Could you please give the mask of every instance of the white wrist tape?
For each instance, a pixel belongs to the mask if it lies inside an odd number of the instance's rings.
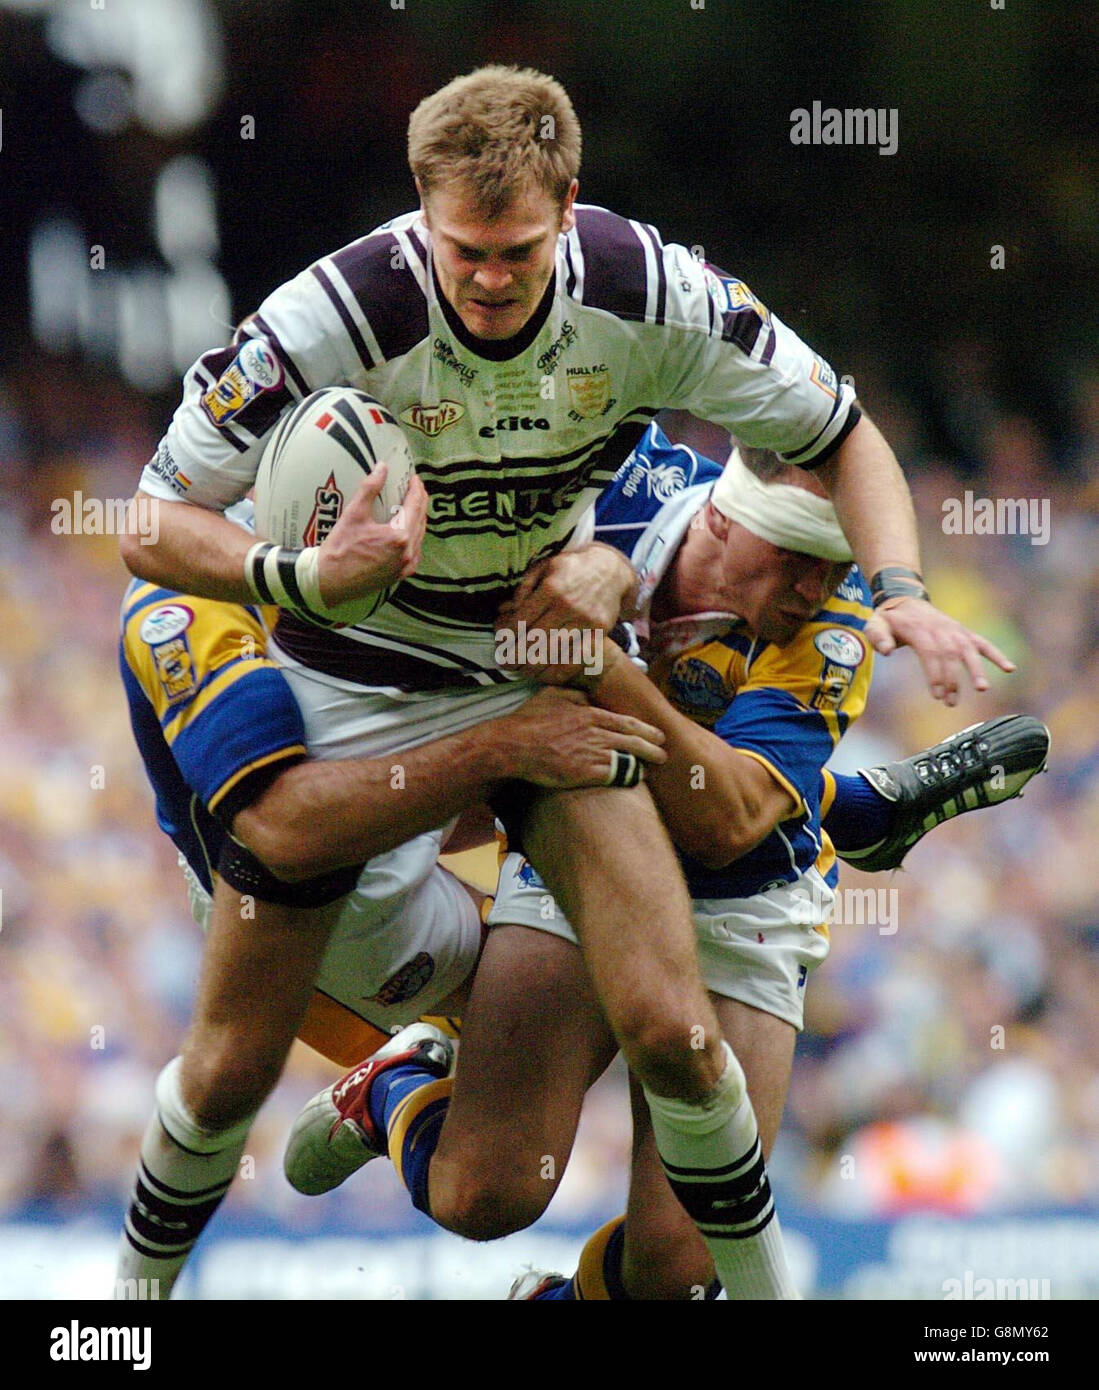
[[[252,593],[261,603],[275,604],[312,620],[333,619],[333,613],[322,600],[319,584],[319,545],[297,550],[277,546],[270,542],[259,542],[248,551],[244,564],[245,578]]]

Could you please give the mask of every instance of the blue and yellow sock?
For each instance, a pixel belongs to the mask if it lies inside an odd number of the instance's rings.
[[[821,804],[822,824],[840,854],[869,848],[881,842],[890,831],[895,810],[894,804],[887,800],[861,775],[839,775],[826,770],[822,772],[822,793]]]
[[[416,1208],[431,1216],[428,1188],[430,1166],[448,1110],[453,1086],[453,1078],[438,1079],[419,1069],[397,1067],[393,1075],[405,1074],[405,1081],[388,1089],[401,1092],[392,1106],[381,1100],[378,1109],[384,1109],[390,1157]],[[408,1074],[414,1072],[416,1079],[413,1085]],[[372,1096],[372,1118],[374,1113]]]
[[[574,1277],[549,1287],[532,1301],[631,1301],[624,1282],[623,1267],[626,1217],[620,1216],[605,1224],[584,1245]],[[706,1300],[716,1299],[722,1287],[715,1279],[706,1292]]]

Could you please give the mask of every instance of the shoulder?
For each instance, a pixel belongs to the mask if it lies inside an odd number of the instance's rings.
[[[683,445],[672,443],[654,421],[619,470],[610,485],[596,502],[596,527],[613,527],[628,523],[648,523],[667,505],[688,489],[704,483],[712,484],[720,474],[722,468],[713,461]]]
[[[593,205],[578,205],[575,210],[576,225],[566,238],[567,290],[586,307],[599,309],[626,320],[663,325],[667,308],[669,255],[678,251],[689,256],[682,248],[666,247],[654,227]]]
[[[384,361],[407,353],[428,334],[427,288],[430,264],[427,236],[416,212],[401,216],[312,264],[308,272],[347,325],[363,315]]]
[[[247,660],[264,657],[268,636],[261,607],[227,603],[164,589],[153,584],[136,581],[127,589],[122,608],[122,650],[125,661],[147,688],[151,681],[163,682],[165,667],[185,662],[192,677],[198,677],[206,667],[222,664],[226,651]]]

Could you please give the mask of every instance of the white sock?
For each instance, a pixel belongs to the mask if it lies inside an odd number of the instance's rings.
[[[743,1071],[727,1043],[723,1043],[727,1065],[713,1093],[702,1103],[690,1103],[654,1095],[646,1089],[658,1151],[673,1190],[698,1227],[715,1263],[716,1271],[729,1299],[799,1299],[792,1281],[763,1161],[755,1115],[748,1097]]]
[[[193,1246],[225,1194],[236,1171],[254,1115],[223,1131],[204,1130],[193,1120],[182,1098],[179,1081],[182,1059],[178,1056],[163,1069],[156,1083],[156,1106],[144,1136],[136,1180],[125,1220],[116,1274],[114,1299],[166,1299]]]

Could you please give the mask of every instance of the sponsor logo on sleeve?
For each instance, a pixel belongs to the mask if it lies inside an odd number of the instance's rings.
[[[156,607],[145,617],[139,630],[140,639],[151,646],[156,646],[183,633],[192,623],[194,615],[189,607],[179,604],[168,604]]]
[[[764,325],[770,325],[770,312],[744,282],[735,278],[718,276],[708,268],[705,272],[708,291],[719,313],[736,312],[746,307],[751,308],[756,312]]]
[[[861,637],[854,633],[841,628],[830,628],[819,632],[814,637],[814,646],[826,659],[838,665],[856,669],[862,662],[866,653],[865,645]]]
[[[186,633],[194,618],[193,610],[181,604],[160,605],[145,616],[139,630],[140,639],[151,647],[156,675],[170,704],[188,698],[198,688],[194,661]]]
[[[229,423],[241,413],[249,403],[262,393],[279,389],[283,381],[282,367],[270,346],[261,339],[249,339],[216,382],[201,399],[202,408],[213,424],[219,426]]]
[[[818,688],[810,702],[811,706],[818,709],[836,709],[840,707],[850,691],[855,675],[865,656],[866,649],[862,639],[856,634],[840,628],[831,628],[817,633],[814,637],[814,645],[824,658],[818,680]]]
[[[814,361],[809,380],[831,398],[835,399],[839,389],[836,375],[833,368],[819,356],[814,354]]]
[[[149,465],[153,473],[175,491],[182,495],[192,486],[192,480],[180,470],[178,465],[173,459],[166,442],[161,441],[156,454]]]

